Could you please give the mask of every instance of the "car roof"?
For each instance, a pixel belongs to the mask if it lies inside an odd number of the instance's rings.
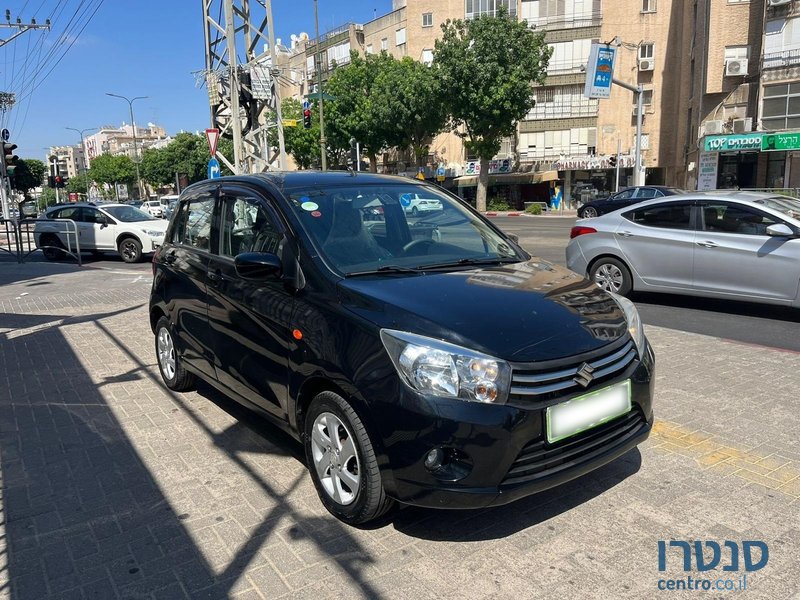
[[[215,182],[242,183],[268,183],[282,191],[313,186],[369,185],[384,184],[382,185],[413,184],[423,188],[424,184],[420,181],[403,176],[387,175],[364,172],[338,171],[323,171],[307,170],[303,171],[276,171],[247,175],[226,176],[215,180]],[[200,185],[208,184],[209,180],[190,185],[187,190]]]

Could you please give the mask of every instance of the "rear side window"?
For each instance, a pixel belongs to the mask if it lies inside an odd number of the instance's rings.
[[[175,243],[194,247],[200,250],[210,251],[211,245],[211,229],[215,199],[209,195],[188,201],[182,205],[172,238]]]
[[[222,208],[221,255],[230,257],[234,257],[241,253],[250,252],[267,252],[279,255],[279,247],[283,237],[282,233],[277,228],[257,197],[247,192],[227,191],[223,195]]]
[[[69,219],[77,221],[80,220],[80,207],[67,207],[53,212],[48,215],[48,218],[55,219]]]
[[[670,203],[668,204],[654,205],[628,212],[623,215],[626,219],[640,225],[659,228],[685,230],[691,229],[691,205]]]

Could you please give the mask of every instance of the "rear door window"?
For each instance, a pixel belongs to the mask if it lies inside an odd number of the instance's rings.
[[[224,190],[222,198],[221,239],[220,255],[224,256],[233,257],[246,252],[267,252],[279,255],[279,248],[283,235],[268,212],[255,194],[246,191],[232,190]]]
[[[668,203],[648,206],[640,209],[628,212],[623,215],[628,220],[640,225],[659,228],[668,229],[687,230],[691,229],[691,204],[687,203]]]
[[[775,218],[759,211],[736,205],[724,203],[707,202],[702,204],[703,222],[703,231],[721,233],[729,233],[766,236],[768,226],[782,222]]]

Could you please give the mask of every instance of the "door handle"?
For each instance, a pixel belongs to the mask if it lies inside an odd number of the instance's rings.
[[[708,248],[715,248],[719,245],[712,241],[700,241],[695,243],[697,243],[697,245]]]
[[[624,237],[633,237],[634,233],[633,235],[630,231],[620,231],[622,232],[617,232],[617,235]]]
[[[220,271],[214,271],[216,272],[209,271],[207,275],[208,280],[211,282],[216,283],[221,281],[222,279],[222,275]]]

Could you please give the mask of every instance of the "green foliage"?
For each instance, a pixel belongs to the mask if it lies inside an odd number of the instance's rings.
[[[537,202],[533,202],[528,205],[525,209],[525,213],[535,215],[542,215],[542,205]]]
[[[85,196],[86,194],[87,186],[86,182],[87,178],[86,174],[82,173],[68,179],[66,184],[65,189],[67,193],[77,193],[81,194]]]
[[[94,181],[102,184],[129,183],[135,182],[136,176],[135,166],[132,160],[128,156],[124,155],[116,156],[108,154],[104,154],[92,159],[89,172],[89,177]]]
[[[467,21],[450,19],[442,25],[443,37],[435,42],[434,62],[439,78],[443,99],[454,127],[463,127],[467,145],[481,160],[481,172],[478,183],[477,204],[479,210],[484,210],[488,181],[488,162],[500,149],[502,139],[515,133],[517,123],[533,106],[532,85],[544,83],[548,62],[552,51],[544,42],[544,32],[535,33],[523,22],[509,17],[505,9],[500,9],[497,16],[483,16]]]
[[[384,87],[375,85],[380,73],[385,69],[390,69],[395,59],[385,52],[360,57],[355,51],[351,51],[351,62],[334,70],[325,88],[325,92],[335,99],[325,103],[326,137],[329,145],[334,149],[348,149],[350,138],[355,138],[361,144],[364,153],[370,157],[371,170],[376,171],[376,154],[395,144],[396,134],[391,124],[376,117],[376,111],[386,100]]]
[[[27,197],[28,192],[33,189],[42,185],[47,169],[46,165],[43,161],[36,159],[19,159],[16,164],[16,168],[11,183],[13,189],[22,193]]]
[[[490,199],[488,206],[488,210],[495,211],[508,211],[512,210],[512,208],[505,199],[497,197]]]
[[[408,57],[398,61],[389,57],[384,62],[382,70],[376,75],[372,92],[372,118],[375,126],[385,126],[386,145],[401,148],[411,147],[418,165],[422,166],[428,154],[429,145],[433,137],[444,130],[447,119],[447,114],[441,94],[438,78],[433,68]]]
[[[183,132],[177,135],[169,144],[162,148],[156,149],[151,148],[144,151],[141,158],[140,171],[143,179],[154,186],[165,186],[174,182],[176,173],[187,174],[190,183],[207,179],[207,164],[211,157],[206,136]],[[217,150],[229,160],[233,160],[232,143],[230,139],[219,138]],[[220,161],[222,175],[230,175],[230,170]]]
[[[43,211],[47,207],[56,204],[56,193],[54,188],[44,187],[38,199],[38,208],[39,212]]]
[[[317,106],[312,107],[312,126],[308,129],[303,128],[302,104],[298,99],[288,98],[281,103],[283,120],[294,119],[298,121],[297,127],[284,127],[284,138],[286,150],[292,157],[299,169],[308,169],[320,164],[320,142],[319,111]],[[277,134],[272,134],[271,144],[277,147]]]

